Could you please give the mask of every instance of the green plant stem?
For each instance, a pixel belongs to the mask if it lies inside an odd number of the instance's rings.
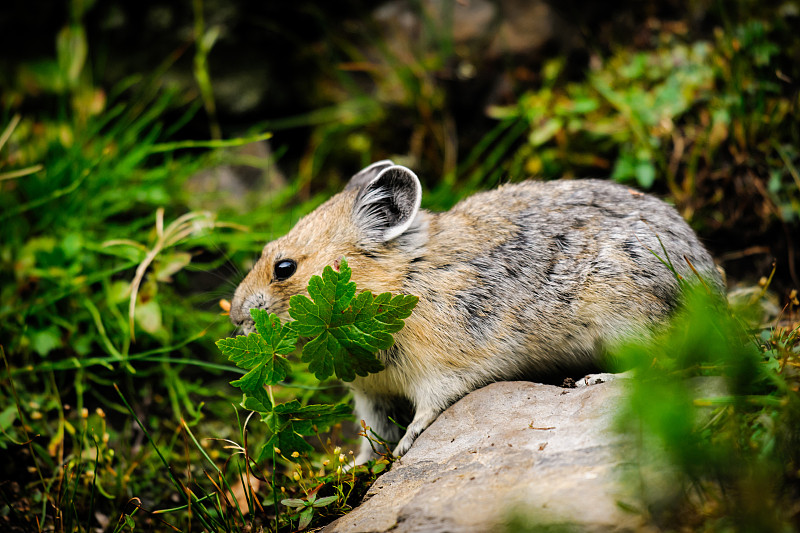
[[[212,30],[207,31],[205,27],[203,0],[193,0],[195,53],[194,60],[194,73],[209,120],[209,125],[212,138],[221,139],[221,129],[217,120],[216,109],[210,77],[207,58],[216,37]]]
[[[102,341],[109,353],[118,361],[124,361],[124,356],[116,348],[108,336],[102,321],[102,318],[98,309],[90,299],[85,299],[84,304],[91,315],[94,321]]]
[[[277,462],[276,456],[275,447],[273,447],[272,452],[272,467],[273,469],[272,474],[270,477],[272,490],[274,513],[275,511],[275,532],[277,533],[279,530],[279,522],[280,512],[278,502],[278,493],[276,487],[275,480],[276,460]]]
[[[40,164],[35,165],[16,170],[3,173],[0,173],[0,181],[2,181],[17,178],[36,173],[44,169],[44,166]]]
[[[21,115],[18,113],[13,116],[11,120],[0,136],[0,149],[2,149],[21,120]]]
[[[251,136],[225,140],[221,139],[198,141],[191,140],[166,143],[153,144],[148,150],[149,153],[155,153],[170,152],[182,149],[196,148],[213,149],[225,148],[242,146],[253,143],[269,139],[273,136],[271,132],[267,132]]]
[[[793,179],[797,187],[798,191],[800,191],[800,174],[787,154],[777,141],[773,141],[772,145],[778,153],[784,163],[786,167]]]

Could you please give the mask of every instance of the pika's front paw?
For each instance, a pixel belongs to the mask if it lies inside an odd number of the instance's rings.
[[[400,457],[404,455],[411,447],[415,439],[413,437],[409,438],[411,434],[406,434],[400,441],[393,451],[392,454],[396,457]]]

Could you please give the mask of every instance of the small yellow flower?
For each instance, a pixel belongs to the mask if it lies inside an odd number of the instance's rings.
[[[275,447],[273,449],[275,453],[279,455],[281,454],[281,450],[279,448]]]
[[[106,416],[102,408],[98,407],[96,410],[96,414],[102,418],[106,418],[104,417]]]
[[[295,451],[291,454],[291,457],[296,458],[300,456],[299,452]]]
[[[296,472],[294,472],[292,477],[295,481],[299,481],[301,477],[300,473]]]
[[[343,454],[339,454],[339,459],[338,459],[340,463],[344,463],[346,460],[346,456]]]
[[[81,411],[81,416],[83,419],[87,419],[89,414],[88,408],[83,407]]]
[[[341,450],[341,448],[340,446],[336,446],[333,451],[334,455],[339,454],[340,454]]]

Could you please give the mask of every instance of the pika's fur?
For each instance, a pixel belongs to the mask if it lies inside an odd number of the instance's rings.
[[[231,320],[249,334],[254,328],[249,309],[262,308],[286,318],[291,295],[306,293],[307,280],[344,255],[352,268],[352,278],[360,289],[418,295],[420,301],[391,349],[378,354],[386,369],[351,382],[357,415],[380,436],[396,444],[395,455],[406,453],[416,437],[447,407],[470,392],[491,382],[539,376],[590,368],[605,349],[624,340],[650,334],[675,308],[680,298],[676,277],[651,251],[662,255],[665,248],[678,272],[688,278],[693,275],[685,257],[716,291],[723,292],[723,283],[712,259],[690,228],[672,207],[653,197],[621,185],[599,180],[524,182],[473,195],[443,214],[420,210],[421,186],[413,171],[383,160],[354,175],[344,190],[299,221],[288,234],[266,245],[258,262],[236,290],[231,307]],[[410,402],[415,414],[404,435],[388,418],[402,401]],[[356,462],[365,462],[373,452],[365,440]]]

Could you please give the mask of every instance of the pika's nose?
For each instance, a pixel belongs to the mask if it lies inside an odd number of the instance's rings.
[[[242,323],[249,317],[249,309],[245,310],[243,306],[243,300],[234,298],[230,310],[230,318],[233,324],[238,327],[241,327]]]
[[[247,294],[243,294],[241,291],[237,290],[231,304],[230,317],[234,325],[242,329],[245,335],[255,331],[255,325],[250,312],[251,309],[263,309],[267,308],[267,300],[265,296],[259,292]]]

